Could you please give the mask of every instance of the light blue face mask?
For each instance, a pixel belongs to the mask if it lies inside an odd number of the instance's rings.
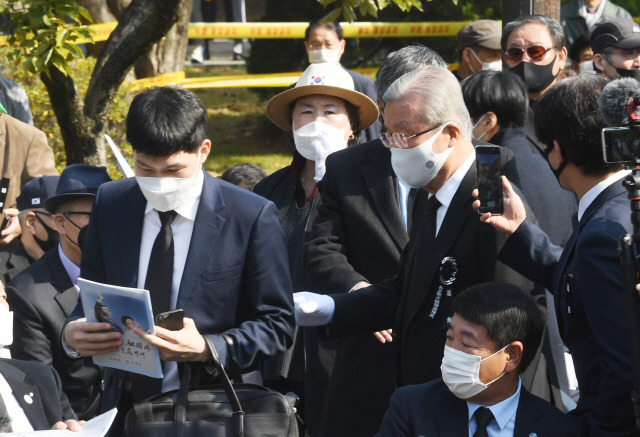
[[[472,136],[474,139],[481,140],[483,136],[487,133],[486,131],[477,138],[475,136],[473,133],[473,132],[478,125],[479,125],[486,115],[485,113],[474,125],[472,129]]]

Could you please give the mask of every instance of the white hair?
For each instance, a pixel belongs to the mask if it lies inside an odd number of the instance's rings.
[[[420,119],[429,126],[434,126],[438,123],[452,121],[459,125],[463,138],[470,138],[472,129],[469,113],[465,105],[460,84],[453,74],[443,67],[428,66],[421,69],[404,74],[392,84],[383,96],[385,106],[391,102],[402,100],[409,97],[416,98],[421,104],[423,110],[419,114]]]

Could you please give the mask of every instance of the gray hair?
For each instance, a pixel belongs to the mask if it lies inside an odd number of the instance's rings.
[[[429,66],[419,70],[407,73],[395,81],[383,96],[383,101],[385,105],[391,102],[398,101],[410,96],[417,98],[424,110],[419,114],[420,118],[426,125],[433,126],[442,122],[452,121],[459,125],[463,138],[470,138],[472,127],[468,110],[465,105],[460,85],[454,75],[445,68]]]
[[[391,53],[386,58],[376,75],[376,88],[378,98],[382,101],[385,94],[393,82],[407,73],[413,71],[429,66],[433,66],[447,68],[447,64],[438,53],[420,44],[414,44]]]
[[[546,26],[552,39],[554,42],[554,48],[557,50],[561,50],[565,45],[565,35],[562,27],[558,21],[542,15],[524,15],[508,23],[504,26],[501,41],[501,45],[503,52],[507,50],[507,42],[510,35],[513,31],[525,25],[533,23],[538,23]]]

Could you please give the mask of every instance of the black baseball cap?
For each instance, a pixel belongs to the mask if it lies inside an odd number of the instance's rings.
[[[594,29],[591,36],[591,44],[594,54],[602,53],[604,49],[610,46],[625,49],[632,49],[640,47],[640,26],[631,19],[621,18],[615,18],[603,22]]]
[[[19,195],[16,200],[17,209],[21,211],[29,209],[44,208],[44,203],[47,199],[55,194],[56,189],[60,176],[41,176],[26,183],[22,188]]]

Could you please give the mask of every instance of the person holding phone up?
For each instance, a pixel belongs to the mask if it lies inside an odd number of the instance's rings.
[[[578,224],[564,249],[553,244],[545,233],[529,221],[520,198],[513,190],[507,179],[503,178],[504,198],[504,214],[500,216],[488,214],[481,215],[481,220],[509,236],[497,259],[553,292],[561,336],[572,354],[581,396],[573,413],[583,419],[591,436],[637,436],[630,394],[632,387],[631,361],[628,350],[629,343],[625,322],[619,257],[617,251],[619,236],[633,232],[627,193],[621,182],[628,172],[622,169],[622,165],[603,162],[601,131],[606,125],[599,111],[599,97],[608,80],[594,75],[567,78],[549,89],[538,103],[535,115],[536,132],[546,146],[545,152],[549,165],[563,189],[576,193],[579,199]],[[479,208],[480,202],[475,200],[474,207]]]

